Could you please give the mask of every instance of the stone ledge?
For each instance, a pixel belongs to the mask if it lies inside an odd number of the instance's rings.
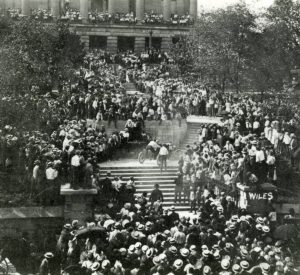
[[[39,218],[61,218],[64,216],[63,211],[63,206],[55,206],[51,207],[22,207],[16,208],[18,207],[10,208],[0,208],[0,220],[9,219],[18,219]]]
[[[75,190],[75,189],[70,188],[70,183],[68,183],[66,184],[61,186],[60,194],[64,196],[81,195],[95,195],[99,192],[98,191],[97,189],[86,189],[80,188]]]
[[[199,116],[191,115],[187,117],[187,121],[188,123],[192,123],[215,124],[221,124],[221,117],[217,117],[203,116]]]

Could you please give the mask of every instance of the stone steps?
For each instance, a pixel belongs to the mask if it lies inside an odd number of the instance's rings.
[[[195,144],[193,143],[198,141],[198,132],[200,128],[200,124],[196,123],[188,123],[187,126],[187,131],[186,136],[183,142],[180,147],[182,149],[186,149],[187,144],[188,145],[193,146],[191,145]]]
[[[123,180],[127,181],[132,176],[134,177],[136,184],[136,194],[141,194],[146,191],[149,196],[153,189],[155,184],[159,184],[161,192],[163,192],[164,198],[163,206],[168,208],[174,205],[177,211],[188,211],[190,207],[188,202],[186,203],[175,203],[175,187],[174,180],[176,177],[176,173],[179,169],[175,166],[169,166],[167,170],[161,173],[159,168],[155,165],[148,165],[136,167],[134,166],[110,166],[100,167],[101,178],[105,178],[107,171],[110,171],[112,178],[116,176],[122,176]]]

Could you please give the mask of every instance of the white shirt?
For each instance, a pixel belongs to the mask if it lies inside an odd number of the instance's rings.
[[[265,160],[264,152],[261,150],[257,151],[256,152],[256,162],[261,162]]]
[[[289,137],[288,133],[285,133],[283,139],[283,143],[287,145],[289,145],[291,140],[290,135]]]
[[[53,179],[57,178],[58,174],[58,171],[54,169],[51,167],[50,167],[46,169],[46,179],[49,180],[55,180]]]
[[[77,167],[81,166],[80,165],[80,157],[78,155],[74,155],[71,160],[71,165]]]
[[[33,169],[33,178],[36,179],[37,179],[38,175],[39,167],[38,165],[35,165]]]
[[[69,146],[70,142],[70,140],[66,138],[65,138],[63,142],[63,145],[62,150],[65,150],[66,147]]]
[[[156,150],[157,148],[161,148],[160,147],[155,141],[150,141],[148,145],[149,146],[150,146]]]
[[[167,148],[163,147],[162,147],[161,146],[159,153],[159,155],[166,156],[170,153],[168,151]]]
[[[273,165],[275,162],[275,157],[270,155],[267,157],[266,163],[270,165]]]
[[[260,125],[260,123],[258,121],[254,121],[253,124],[253,129],[258,129]]]

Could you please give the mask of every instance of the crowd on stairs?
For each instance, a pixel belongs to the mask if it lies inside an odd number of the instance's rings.
[[[287,230],[277,230],[278,221],[272,210],[265,209],[267,213],[257,216],[237,207],[236,200],[237,196],[236,183],[250,185],[259,190],[266,181],[276,182],[276,171],[277,155],[289,157],[292,165],[299,168],[299,146],[297,142],[299,118],[299,104],[288,98],[282,99],[279,107],[276,95],[265,103],[246,95],[236,98],[230,94],[223,94],[196,81],[187,83],[183,78],[170,78],[166,64],[160,64],[150,67],[128,60],[128,54],[117,56],[129,66],[118,70],[107,65],[105,54],[89,52],[81,69],[76,71],[74,83],[61,83],[58,93],[41,94],[33,88],[30,94],[17,98],[12,95],[2,98],[1,105],[17,105],[22,111],[33,105],[41,114],[41,131],[24,131],[5,123],[5,117],[0,116],[3,129],[0,133],[0,165],[7,171],[23,171],[25,184],[31,195],[41,193],[45,188],[53,187],[53,193],[45,193],[44,199],[57,197],[61,181],[71,180],[72,187],[94,188],[98,190],[98,203],[104,203],[96,220],[83,222],[73,221],[65,225],[56,244],[55,236],[47,236],[51,240],[38,250],[35,246],[34,241],[23,235],[18,268],[24,273],[57,274],[61,271],[65,274],[152,274],[185,274],[261,274],[266,275],[297,274],[294,265],[299,252],[293,210],[285,220],[289,235],[283,235]],[[134,175],[129,173],[127,179],[102,177],[98,162],[111,155],[134,136],[147,139],[142,123],[147,119],[165,120],[170,119],[180,120],[189,114],[198,115],[223,115],[220,125],[199,124],[197,139],[192,145],[187,145],[175,169],[176,176],[171,178],[176,204],[189,201],[191,211],[198,213],[196,219],[180,218],[176,212],[176,205],[169,204],[167,208],[162,203],[168,199],[164,191],[168,186],[157,185],[150,195],[146,194],[135,196],[138,190]],[[129,72],[145,93],[143,96],[127,95],[121,85]],[[115,132],[107,136],[100,122],[105,119],[114,124],[120,116],[127,120],[126,126],[122,132]],[[95,126],[87,126],[86,119],[97,119]],[[153,185],[158,182],[151,179],[139,182]],[[41,250],[43,258],[40,264]]]

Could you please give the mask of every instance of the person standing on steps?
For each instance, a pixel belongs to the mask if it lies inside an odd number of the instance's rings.
[[[179,203],[181,203],[181,199],[183,184],[183,175],[182,173],[178,171],[177,173],[177,177],[174,181],[175,185],[175,202],[176,204],[178,200]]]
[[[159,184],[155,184],[154,189],[151,193],[150,198],[151,205],[153,205],[153,203],[159,200],[162,202],[164,201],[163,194],[161,190],[159,188]]]
[[[160,161],[160,171],[162,172],[163,167],[165,167],[165,172],[167,169],[167,158],[169,153],[167,148],[166,144],[163,144],[161,148],[160,149],[158,157],[159,157]]]

